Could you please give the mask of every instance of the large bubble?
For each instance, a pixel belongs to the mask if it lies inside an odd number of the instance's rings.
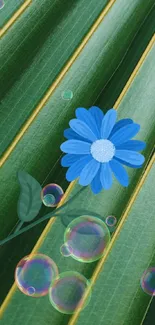
[[[56,277],[58,274],[58,269],[54,261],[49,257],[45,255],[41,254],[33,254],[35,255],[30,255],[23,258],[17,265],[15,272],[15,281],[17,285],[21,292],[29,296],[36,297],[45,296],[48,292],[50,286],[52,282]]]
[[[71,271],[67,272],[66,272],[59,274],[59,275],[52,284],[49,291],[49,297],[50,301],[54,308],[58,310],[60,312],[66,314],[73,314],[77,308],[81,310],[81,309],[85,308],[89,301],[90,301],[91,295],[90,287],[90,283],[84,276],[77,272]]]
[[[61,248],[61,254],[65,256],[71,256],[75,259],[81,262],[92,262],[97,260],[101,258],[104,254],[110,241],[110,233],[105,223],[100,219],[95,217],[89,216],[82,216],[73,220],[68,226],[65,232],[64,237],[64,244]]]

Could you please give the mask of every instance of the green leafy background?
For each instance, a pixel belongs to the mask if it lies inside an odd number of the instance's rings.
[[[7,0],[3,0],[4,5],[3,10],[0,10],[0,28],[3,28],[8,21],[12,16],[20,7],[24,2],[24,0],[13,0],[11,1]]]
[[[1,202],[0,233],[1,240],[13,231],[18,221],[17,206],[20,190],[17,178],[18,169],[23,169],[37,179],[42,186],[51,182],[56,182],[66,189],[68,185],[65,179],[65,170],[60,167],[60,161],[61,153],[59,147],[63,140],[63,131],[67,126],[70,119],[74,116],[75,108],[79,106],[88,107],[95,104],[101,107],[104,111],[113,106],[153,35],[154,31],[155,12],[154,1],[127,0],[117,0],[114,4],[51,97],[2,167],[0,173],[0,182],[1,186],[0,197]],[[0,78],[1,86],[0,134],[2,141],[0,147],[1,155],[6,149],[38,103],[97,18],[103,8],[107,5],[107,1],[82,1],[56,1],[52,4],[46,0],[38,2],[34,0],[32,4],[22,15],[2,39],[2,50],[0,55],[2,70]],[[153,219],[154,168],[152,167],[127,219],[98,279],[94,288],[91,302],[81,314],[77,323],[82,324],[92,323],[114,325],[139,325],[147,308],[150,298],[141,291],[139,283],[140,276],[144,269],[153,261],[154,247],[155,243],[153,233],[155,227]],[[102,215],[115,214],[119,220],[131,197],[150,160],[154,147],[153,137],[155,125],[154,117],[155,113],[155,68],[154,64],[155,50],[154,45],[142,65],[129,89],[123,98],[118,108],[118,118],[129,117],[141,125],[141,130],[137,138],[146,142],[147,146],[144,153],[147,160],[141,170],[128,170],[130,177],[130,186],[126,189],[122,188],[115,180],[112,190],[103,192],[96,197],[91,192],[88,186],[85,190],[84,195],[79,195],[71,205],[70,209],[94,209]],[[48,297],[33,299],[16,290],[1,320],[2,325],[22,324],[26,325],[29,321],[33,324],[67,324],[70,317],[59,313],[49,304]],[[0,276],[1,291],[0,298],[2,303],[13,281],[15,266],[19,260],[30,252],[45,226],[46,222],[15,239],[0,248],[1,269]],[[58,217],[45,239],[39,251],[52,257],[58,265],[59,271],[77,270],[90,279],[97,264],[82,264],[70,258],[65,258],[60,255],[59,248],[63,242],[63,234],[65,229]],[[62,101],[61,92],[67,89],[71,89],[74,95],[71,101]],[[50,212],[48,208],[42,207],[38,217]],[[79,191],[80,187],[77,183],[69,197],[71,197]]]

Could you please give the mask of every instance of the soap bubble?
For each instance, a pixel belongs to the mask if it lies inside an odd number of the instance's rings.
[[[35,255],[30,255],[23,258],[17,265],[15,272],[15,281],[19,289],[25,294],[29,296],[36,297],[38,297],[43,296],[47,294],[52,281],[55,279],[58,274],[58,269],[54,261],[49,257],[45,255],[41,254],[33,254]]]
[[[67,257],[71,255],[72,253],[72,249],[70,245],[68,244],[64,244],[60,247],[60,251],[63,256]]]
[[[73,97],[73,92],[70,90],[66,90],[62,92],[61,95],[62,99],[65,100],[71,100]]]
[[[47,185],[42,189],[41,196],[41,198],[44,205],[50,207],[56,207],[58,205],[62,198],[64,194],[63,190],[62,189],[59,185],[52,183]]]
[[[32,287],[28,287],[27,289],[28,295],[30,295],[31,296],[35,294],[35,288],[31,286]]]
[[[64,237],[64,242],[67,247],[67,249],[72,257],[77,260],[81,262],[91,262],[95,261],[99,259],[103,256],[108,245],[110,241],[110,233],[105,223],[100,219],[95,217],[89,216],[82,216],[73,220],[68,226],[65,232]]]
[[[117,221],[116,217],[111,215],[107,217],[105,223],[106,221],[107,226],[110,227],[114,227],[116,225]]]
[[[3,0],[0,0],[0,9],[2,9],[3,8],[5,4]]]
[[[58,310],[60,312],[66,314],[72,314],[75,312],[76,308],[80,309],[80,310],[86,307],[90,300],[91,296],[90,283],[84,276],[77,272],[73,271],[68,271],[70,272],[66,272],[59,274],[59,275],[52,284],[52,285],[49,290],[49,297],[50,301],[54,308]],[[86,292],[87,288],[89,290]]]
[[[141,286],[144,292],[145,292],[149,295],[151,296],[155,296],[155,267],[151,267],[146,270],[145,271],[142,276],[141,281]]]

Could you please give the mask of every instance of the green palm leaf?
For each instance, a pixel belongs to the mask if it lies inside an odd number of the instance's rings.
[[[152,135],[154,128],[154,122],[153,118],[154,114],[154,108],[155,94],[153,90],[154,88],[154,67],[153,63],[155,53],[155,49],[154,45],[151,49],[133,82],[131,83],[127,92],[118,106],[118,112],[119,118],[130,117],[132,118],[141,125],[141,131],[138,138],[146,141],[147,145],[145,152],[146,162],[147,165],[153,148],[154,143],[151,142]],[[86,201],[88,210],[96,208],[97,213],[103,215],[114,214],[119,219],[126,208],[140,177],[146,166],[141,170],[129,170],[130,180],[130,186],[125,190],[115,181],[111,191],[104,191],[96,197],[91,192],[89,188],[86,188],[84,193],[71,205],[71,210],[75,209],[80,206],[80,209],[86,208]],[[3,316],[2,325],[11,325],[9,321],[9,315],[14,313],[14,322],[18,322],[19,315],[15,307],[22,298],[22,305],[26,305],[29,311],[29,317],[34,325],[39,321],[44,324],[48,323],[51,319],[55,325],[60,323],[67,324],[69,319],[68,316],[63,315],[54,310],[47,299],[28,300],[26,296],[22,295],[19,291],[15,291],[13,297],[13,303],[10,302]],[[64,228],[61,223],[57,218],[51,229],[49,226],[49,233],[43,236],[44,240],[40,246],[39,251],[52,257],[58,265],[60,270],[66,271],[69,270],[75,270],[84,274],[87,278],[91,277],[96,266],[95,262],[90,265],[82,264],[70,258],[65,258],[60,255],[59,249],[63,242],[63,238]],[[154,247],[152,236],[150,237],[151,247],[149,245],[149,262],[146,257],[147,263],[149,263],[152,252],[152,248]],[[20,318],[23,324],[27,322],[27,318],[25,316],[25,312],[20,310]],[[69,197],[79,191],[80,186],[77,184]],[[148,201],[150,196],[151,198],[152,186],[147,199]],[[147,306],[147,301],[143,306],[143,312]],[[122,232],[123,239],[128,236]],[[116,312],[116,316],[120,319],[120,314]],[[87,317],[82,319],[82,322],[86,322]],[[120,256],[117,247],[117,258]],[[100,301],[101,303],[104,297],[100,297]],[[128,316],[125,308],[125,317]],[[98,313],[102,310],[101,306]],[[140,200],[144,202],[144,198]],[[94,295],[94,299],[98,299]],[[89,309],[89,305],[85,311]],[[46,313],[42,311],[46,309]],[[134,321],[138,321],[136,317]],[[122,260],[122,253],[121,255],[121,262]],[[147,88],[146,85],[146,79],[147,81]],[[115,258],[116,254],[112,257]],[[121,245],[119,245],[120,250]],[[113,258],[111,263],[113,263]]]
[[[88,107],[93,104],[103,88],[103,92],[98,99],[98,105],[108,108],[112,106],[144,50],[154,31],[154,16],[155,10],[151,10],[142,26],[140,26],[152,5],[152,0],[143,4],[139,1],[125,4],[119,0],[113,9],[108,15],[94,35],[89,45],[81,54],[77,62],[75,62],[71,70],[61,83],[59,87],[43,110],[39,115],[35,122],[25,135],[1,169],[0,179],[1,183],[0,200],[1,198],[1,216],[0,221],[1,235],[1,239],[8,235],[10,231],[17,221],[17,204],[19,193],[19,189],[16,174],[20,168],[25,169],[43,185],[54,181],[59,184],[65,189],[68,183],[64,180],[64,170],[61,169],[59,159],[60,155],[59,146],[62,141],[62,137],[63,131],[69,120],[74,114],[75,107],[82,105]],[[20,258],[30,252],[46,223],[44,223],[15,240],[9,243],[0,250],[0,257],[2,262],[1,291],[0,299],[3,300],[12,283],[12,276],[15,267]],[[28,12],[27,9],[25,13],[3,38],[4,62],[6,58],[6,53],[12,53],[18,46],[27,32],[28,25],[24,32],[23,19]],[[20,62],[14,62],[10,55],[9,65],[5,65],[4,75],[7,87],[9,81],[7,73],[10,73],[9,66],[11,66],[13,76],[17,76],[13,72],[17,71],[17,64],[20,68]],[[74,94],[73,102],[62,101],[61,95],[62,91],[68,87],[72,89]],[[145,132],[141,134],[143,140],[149,141],[152,127],[147,134],[146,124],[153,123],[152,118],[148,117],[145,127]],[[125,194],[130,195],[142,171],[139,171],[135,180],[131,184],[130,191],[123,194],[124,203],[127,204],[128,198]],[[116,209],[116,213],[119,217],[124,207],[121,203],[121,198],[122,192],[115,197],[119,200]],[[37,9],[37,2],[32,2],[35,6],[35,20],[43,12]],[[97,42],[100,53],[100,66],[97,60],[98,54],[94,45]],[[147,161],[152,149],[151,142],[146,151]],[[85,68],[85,56],[87,52],[87,58],[91,53],[91,58]],[[120,14],[124,19],[120,25],[119,21],[119,30],[117,30]],[[129,49],[121,64],[122,56],[126,51],[126,46]],[[13,32],[18,30],[18,24],[21,24],[20,34]],[[118,64],[119,66],[113,78],[110,78]],[[132,41],[134,36],[137,31],[137,27],[139,30],[133,42]],[[141,112],[138,111],[137,118],[138,122]],[[116,200],[112,209],[115,213]],[[136,110],[133,105],[132,117]],[[124,117],[126,117],[129,111],[124,112]],[[115,196],[116,186],[112,195]],[[41,211],[43,215],[49,212]],[[112,79],[107,85],[108,78]],[[33,21],[26,21],[32,25]],[[76,76],[75,80],[72,80],[72,76]],[[8,105],[4,109],[11,109]],[[91,276],[91,269],[87,274]],[[108,41],[108,46],[103,46]],[[106,199],[105,201],[105,207],[107,210]],[[6,224],[6,216],[9,221]],[[93,211],[96,204],[94,201]],[[126,32],[127,37],[123,38]],[[79,68],[82,62],[82,69]],[[19,100],[16,96],[15,101]],[[21,54],[21,60],[24,56]],[[92,71],[92,62],[94,65]],[[90,50],[91,46],[94,51]]]
[[[127,4],[125,7],[121,6],[121,0],[119,0],[109,13],[106,19],[102,23],[83,51],[51,98],[44,108],[39,114],[32,125],[25,134],[1,169],[0,179],[3,186],[0,194],[0,198],[2,202],[1,211],[1,223],[5,218],[6,214],[10,216],[10,223],[3,226],[3,232],[1,236],[7,235],[16,220],[16,204],[18,196],[18,192],[16,176],[17,171],[22,168],[25,169],[42,184],[46,178],[46,184],[50,178],[53,180],[55,174],[60,174],[60,166],[59,162],[55,168],[53,167],[60,156],[60,152],[59,147],[63,138],[63,131],[67,123],[74,113],[75,107],[82,105],[86,107],[92,105],[107,82],[116,67],[119,63],[122,56],[126,50],[126,46],[128,47],[136,31],[135,18],[135,8],[137,8],[137,24],[145,15],[144,6],[141,6],[140,1],[132,2],[132,6]],[[70,102],[63,101],[61,97],[62,91],[68,87],[72,89],[74,94],[73,100]],[[120,46],[124,37],[124,32],[125,20],[128,25],[127,34],[130,26],[132,31],[126,39],[125,37],[125,42],[118,52],[118,57],[114,54]],[[120,27],[118,35],[116,28],[120,13],[119,12],[121,7],[121,14],[126,17]],[[105,46],[108,39],[113,46]],[[10,178],[12,179],[11,188],[8,186]],[[89,59],[86,66],[85,58],[87,55]],[[91,46],[95,51],[90,51]],[[6,200],[2,200],[5,194]],[[14,198],[13,202],[11,201],[14,194]],[[7,202],[12,202],[9,206]],[[130,20],[131,13],[133,14]],[[113,88],[116,88],[114,83]],[[59,129],[59,134],[56,133]],[[87,74],[84,72],[88,70]],[[115,15],[115,21],[113,18]]]

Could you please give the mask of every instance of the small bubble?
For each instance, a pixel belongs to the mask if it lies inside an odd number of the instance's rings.
[[[66,257],[70,256],[72,253],[72,248],[66,243],[67,244],[63,244],[60,249],[61,254]]]
[[[106,218],[106,222],[107,226],[112,227],[114,227],[116,225],[117,221],[116,217],[111,215]]]
[[[28,287],[27,290],[28,295],[34,295],[35,293],[35,288],[33,287]]]
[[[42,190],[41,194],[41,198],[44,205],[48,207],[56,207],[58,205],[62,198],[64,194],[64,193],[62,189],[59,185],[51,183],[51,184],[46,185]]]
[[[51,206],[55,205],[55,199],[54,195],[50,194],[48,194],[44,196],[43,200],[45,205],[47,206]]]
[[[61,95],[62,99],[65,100],[71,100],[73,97],[73,92],[70,90],[66,90],[62,92]]]

